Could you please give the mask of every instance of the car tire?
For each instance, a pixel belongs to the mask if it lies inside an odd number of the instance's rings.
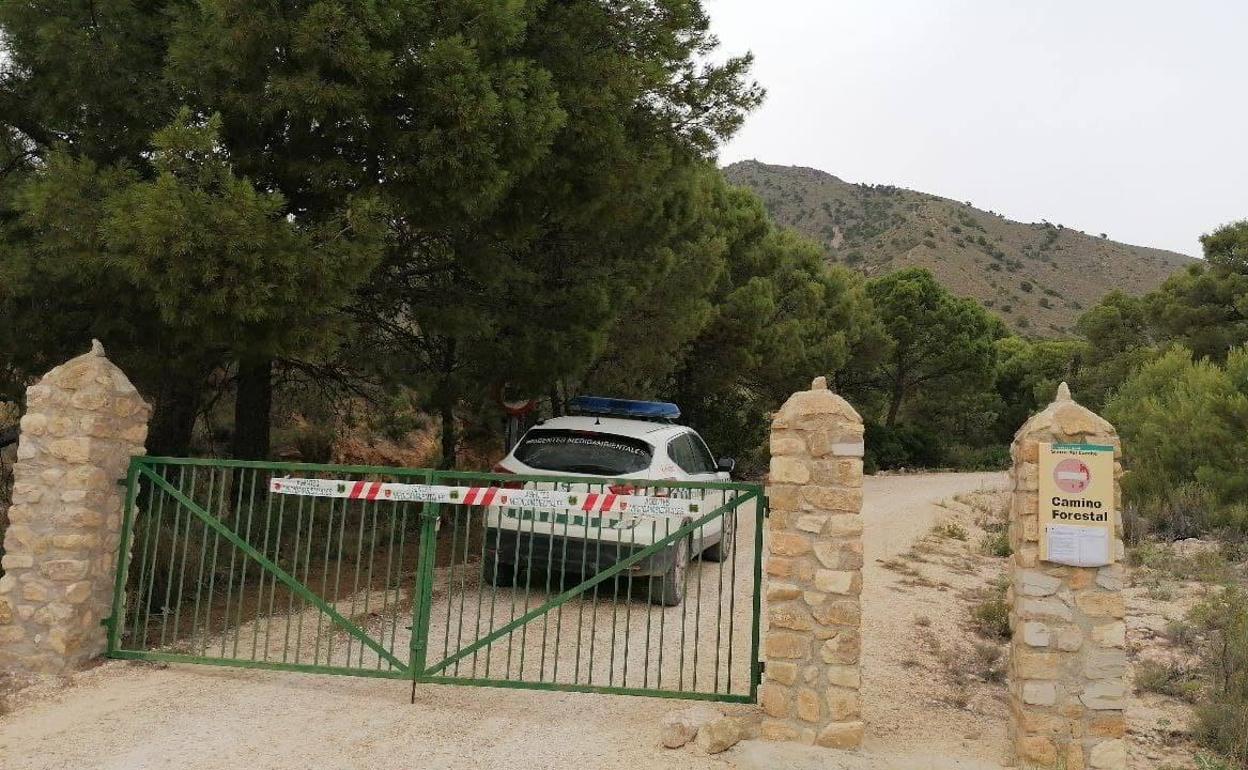
[[[516,584],[518,570],[516,566],[487,556],[483,563],[482,570],[482,578],[484,583],[497,587],[510,587]]]
[[[653,596],[652,601],[666,607],[678,606],[682,601],[684,597],[690,561],[690,539],[684,538],[673,547],[674,551],[672,564],[664,574],[651,580],[657,580],[659,587],[657,595]]]
[[[736,533],[736,517],[735,512],[728,512],[723,519],[723,527],[719,542],[706,548],[703,552],[701,557],[703,561],[718,562],[723,562],[731,559]]]

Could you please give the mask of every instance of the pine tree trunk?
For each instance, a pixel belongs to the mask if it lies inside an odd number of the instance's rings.
[[[271,418],[273,387],[272,382],[273,361],[270,357],[240,360],[239,367],[232,452],[234,459],[257,460],[268,460],[271,449]]]
[[[203,381],[181,378],[174,372],[161,382],[154,400],[154,410],[149,426],[149,436],[147,442],[147,453],[152,456],[175,457],[190,455],[193,432],[201,402]]]
[[[441,457],[439,468],[443,470],[453,470],[456,465],[456,443],[457,439],[454,420],[454,403],[448,400],[440,406],[440,412],[442,424],[441,431]]]
[[[889,407],[886,420],[886,425],[890,428],[895,427],[896,422],[904,395],[904,387],[902,379],[899,375],[895,380],[891,391]]]

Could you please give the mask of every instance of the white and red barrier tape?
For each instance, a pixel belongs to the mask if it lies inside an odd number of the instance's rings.
[[[286,477],[270,479],[270,491],[279,494],[334,498],[356,499],[369,501],[422,502],[475,506],[491,506],[561,510],[571,509],[589,513],[610,513],[659,516],[704,513],[703,501],[678,498],[603,493],[472,486],[468,487]]]

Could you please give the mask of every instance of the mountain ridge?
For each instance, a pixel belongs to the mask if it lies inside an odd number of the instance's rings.
[[[774,165],[748,159],[724,167],[726,179],[759,195],[776,224],[792,229],[823,245],[827,260],[872,277],[906,267],[926,267],[954,293],[975,298],[1002,318],[1012,330],[1033,337],[1063,337],[1071,334],[1077,316],[1114,288],[1139,295],[1158,287],[1170,275],[1199,260],[1168,250],[1123,243],[1049,222],[1024,223],[949,198],[894,186],[849,183],[825,171],[809,167]]]

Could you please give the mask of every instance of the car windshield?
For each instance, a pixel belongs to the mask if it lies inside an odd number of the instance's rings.
[[[538,469],[568,473],[579,473],[610,476],[640,472],[649,468],[653,454],[653,448],[644,441],[618,435],[589,431],[571,430],[535,429],[529,431],[514,451],[515,458],[526,465]]]

